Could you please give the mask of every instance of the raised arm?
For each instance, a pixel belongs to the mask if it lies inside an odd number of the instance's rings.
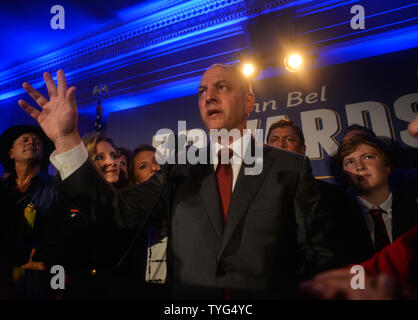
[[[52,161],[61,174],[62,182],[55,187],[69,200],[79,207],[89,218],[92,224],[105,220],[109,223],[115,223],[121,227],[132,227],[140,224],[151,210],[158,199],[162,199],[162,190],[165,185],[164,176],[162,172],[159,179],[154,179],[140,187],[128,189],[123,192],[117,192],[102,176],[97,170],[94,164],[89,160],[78,131],[77,124],[78,115],[75,97],[75,87],[67,88],[64,72],[60,69],[57,73],[58,83],[58,89],[49,73],[44,73],[44,79],[48,90],[49,100],[36,90],[28,83],[24,82],[23,87],[36,102],[41,110],[32,106],[24,100],[19,100],[19,105],[40,124],[46,135],[54,142],[56,150],[53,155],[56,161]],[[158,203],[163,206],[166,202],[162,200]],[[64,157],[64,160],[59,160],[57,156]]]
[[[59,192],[78,206],[87,215],[92,224],[107,225],[114,225],[120,228],[136,228],[142,224],[148,213],[153,212],[150,222],[154,221],[158,223],[166,217],[167,212],[166,207],[167,201],[166,184],[166,173],[162,171],[158,172],[147,181],[137,186],[133,187],[125,188],[119,191],[115,190],[101,175],[92,161],[88,160],[77,170],[66,179],[55,186]]]

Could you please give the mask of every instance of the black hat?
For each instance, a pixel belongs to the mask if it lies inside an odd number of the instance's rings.
[[[17,125],[7,129],[1,134],[0,139],[0,161],[3,166],[6,170],[10,172],[14,169],[14,162],[9,156],[9,152],[12,147],[15,140],[22,135],[26,133],[34,133],[41,139],[43,146],[44,159],[43,160],[42,167],[47,167],[49,163],[49,157],[54,149],[54,145],[52,141],[48,138],[40,127],[31,125]]]

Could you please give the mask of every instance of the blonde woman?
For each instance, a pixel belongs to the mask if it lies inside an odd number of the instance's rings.
[[[119,181],[120,168],[119,155],[113,142],[109,137],[102,133],[95,134],[88,134],[83,137],[83,141],[90,156],[99,170],[103,175],[107,182],[112,183],[116,188]]]

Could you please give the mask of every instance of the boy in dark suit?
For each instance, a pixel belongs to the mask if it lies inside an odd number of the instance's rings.
[[[406,185],[391,191],[389,184],[389,176],[391,172],[391,165],[389,153],[385,144],[377,138],[369,135],[358,134],[342,141],[337,154],[338,161],[349,183],[353,206],[349,216],[340,216],[341,228],[345,227],[347,240],[343,242],[350,248],[352,252],[357,252],[355,261],[346,261],[350,263],[356,263],[367,259],[414,226],[418,221],[418,206],[416,202],[417,192]]]

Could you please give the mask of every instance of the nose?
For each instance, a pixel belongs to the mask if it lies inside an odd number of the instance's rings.
[[[218,100],[218,96],[216,88],[212,87],[210,87],[207,89],[206,98],[206,103],[209,104],[213,102],[217,102]]]
[[[364,162],[360,159],[360,160],[356,162],[356,170],[359,171],[363,171],[365,168]]]
[[[29,138],[26,143],[26,145],[35,145],[37,140],[33,138]]]
[[[105,159],[104,166],[107,167],[111,167],[113,168],[118,166],[119,160],[117,159],[113,159],[112,157],[108,157]]]
[[[277,137],[275,144],[278,148],[287,149],[287,144],[285,139],[279,137],[278,139]]]
[[[287,143],[286,139],[281,138],[279,143],[281,147],[282,148],[286,149],[287,147]]]

